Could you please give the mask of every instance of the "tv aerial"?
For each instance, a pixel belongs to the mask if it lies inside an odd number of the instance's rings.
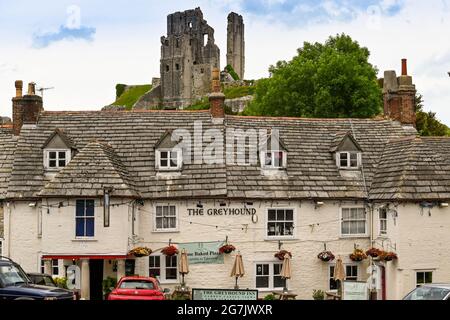
[[[41,87],[37,89],[38,93],[39,91],[43,100],[44,97],[44,93],[45,91],[54,89],[54,87]]]

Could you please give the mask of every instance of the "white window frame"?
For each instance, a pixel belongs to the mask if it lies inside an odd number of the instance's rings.
[[[357,269],[357,280],[355,281],[359,281],[360,277],[360,267],[358,264],[354,263],[346,263],[348,264],[344,264],[344,269],[346,274],[346,278],[345,281],[354,281],[352,280],[347,280],[347,266],[356,267]],[[331,263],[329,264],[328,265],[328,271],[327,286],[328,290],[337,290],[335,289],[331,289],[330,285],[330,281],[333,276],[333,275],[331,272],[331,268],[334,267],[335,269],[335,263]]]
[[[181,148],[174,148],[172,149],[158,149],[155,154],[156,156],[156,169],[160,171],[177,171],[181,170],[183,161],[182,150]],[[168,162],[167,166],[161,166],[161,153],[163,152],[168,152],[169,157],[168,158]],[[172,168],[170,158],[171,160],[171,153],[173,152],[177,152],[177,166]]]
[[[51,259],[51,274],[49,274],[53,277],[55,277],[59,276],[60,267],[59,264],[59,260],[57,259]],[[41,257],[40,273],[45,274],[45,259],[44,261]],[[58,273],[54,273],[54,268],[58,268]]]
[[[343,238],[350,238],[367,237],[369,236],[368,231],[368,215],[365,207],[363,206],[344,206],[340,208],[340,220],[339,229],[340,237]],[[344,221],[343,218],[343,210],[346,209],[353,209],[355,208],[360,209],[364,209],[365,215],[365,233],[363,234],[343,234],[342,231],[342,225]],[[351,220],[354,221],[358,221],[356,220]]]
[[[429,283],[424,283],[418,284],[417,281],[417,275],[420,273],[431,273],[432,278],[432,282],[430,283],[433,283],[434,273],[435,270],[432,270],[428,269],[426,270],[415,270],[415,287],[417,288],[418,286],[426,284],[431,284]]]
[[[69,149],[44,149],[44,168],[49,171],[58,171],[61,169],[66,167],[69,163],[71,159],[71,150]],[[50,167],[49,160],[50,162],[50,155],[49,157],[50,152],[57,152],[56,167]],[[64,167],[60,167],[59,164],[59,152],[65,152],[66,156],[66,163]]]
[[[75,199],[74,221],[74,234],[75,240],[88,240],[95,241],[97,233],[97,227],[96,222],[97,224],[96,209],[96,199],[82,198]],[[77,200],[83,200],[85,201],[90,200],[94,201],[94,214],[92,217],[82,216],[86,219],[93,219],[94,223],[94,236],[77,236],[76,231],[77,223],[77,219],[83,217],[78,217],[76,214],[77,209],[76,204]]]
[[[158,281],[162,284],[174,284],[179,282],[179,255],[176,255],[177,259],[176,268],[176,279],[166,279],[166,257],[164,254],[158,253],[157,254],[153,254],[149,256],[148,262],[148,266],[147,270],[149,277],[150,275],[150,257],[160,257],[160,275],[161,276],[157,277]]]
[[[275,261],[255,261],[254,264],[254,282],[253,284],[255,289],[261,292],[265,292],[277,290],[282,290],[285,288],[281,287],[274,287],[274,265],[277,264],[282,265],[283,262],[279,260]],[[269,287],[267,288],[258,288],[257,285],[257,266],[262,264],[266,264],[269,265]],[[289,282],[287,278],[286,280],[286,288],[290,289],[289,288]],[[281,273],[281,268],[280,271]]]
[[[265,231],[264,229],[265,234],[264,235],[266,240],[276,240],[281,239],[279,240],[288,239],[295,239],[296,237],[297,214],[295,208],[281,207],[267,207],[265,211]],[[268,233],[268,227],[269,219],[268,214],[269,216],[269,210],[292,210],[293,212],[293,230],[292,235],[281,235],[269,236]],[[283,220],[286,221],[288,220]]]
[[[178,206],[174,204],[161,203],[157,203],[154,205],[153,224],[153,232],[156,233],[167,233],[178,232],[179,230],[179,213]],[[157,211],[157,207],[175,207],[175,213],[176,227],[174,228],[157,228],[157,224],[156,221],[157,217],[156,213]]]
[[[387,237],[388,229],[388,213],[387,209],[383,208],[379,208],[378,211],[378,233],[380,237]],[[386,218],[381,218],[381,212],[384,211],[386,215]],[[386,229],[382,230],[382,221],[386,222],[385,223],[385,228]]]
[[[360,168],[362,161],[362,156],[361,152],[351,152],[341,151],[337,151],[336,154],[336,162],[337,166],[339,169],[350,170],[357,170]],[[357,156],[357,165],[356,167],[352,167],[351,164],[351,154],[356,154]],[[341,163],[341,154],[347,154],[347,166],[342,166]]]
[[[285,169],[287,166],[287,152],[283,150],[277,150],[273,151],[267,150],[263,152],[260,152],[260,160],[261,166],[263,169],[274,170],[278,170]],[[282,153],[283,155],[283,159],[281,166],[275,166],[275,160],[274,162],[275,157],[275,153]],[[266,155],[270,153],[271,155],[271,165],[266,165]]]

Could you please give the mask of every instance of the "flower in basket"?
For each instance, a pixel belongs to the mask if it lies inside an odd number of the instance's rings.
[[[223,245],[223,246],[219,248],[219,253],[222,254],[229,254],[237,249],[232,245],[228,244],[227,244]]]
[[[398,259],[398,257],[396,253],[392,252],[383,252],[379,257],[381,261],[391,261],[397,259]]]
[[[380,256],[383,252],[382,250],[376,248],[372,248],[368,250],[367,249],[366,254],[367,256],[371,256],[372,258],[376,258]]]
[[[139,257],[150,256],[152,252],[153,251],[149,248],[145,247],[139,247],[134,249],[133,249],[130,251],[129,251],[128,255],[133,255],[131,256]]]
[[[274,255],[274,256],[280,260],[284,260],[286,254],[288,254],[292,259],[292,254],[289,252],[285,250],[281,250]]]
[[[334,254],[332,252],[328,251],[324,251],[320,253],[319,252],[318,259],[319,259],[325,262],[333,261],[335,258]]]
[[[178,254],[178,250],[175,246],[171,245],[169,246],[168,246],[162,249],[161,251],[164,255],[169,256],[173,256],[177,254]]]
[[[367,256],[363,250],[359,249],[355,249],[353,253],[349,256],[352,261],[361,261],[368,258],[367,257]]]

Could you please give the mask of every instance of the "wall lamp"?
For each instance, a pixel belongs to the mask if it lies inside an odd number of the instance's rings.
[[[30,202],[29,205],[29,207],[36,207],[37,203],[35,202]]]
[[[203,205],[200,200],[197,205],[197,208],[203,208]]]
[[[440,202],[439,205],[441,208],[445,208],[449,207],[449,203],[445,202]]]
[[[323,206],[324,204],[324,202],[320,201],[316,201],[314,202],[315,206],[315,210],[316,209]]]

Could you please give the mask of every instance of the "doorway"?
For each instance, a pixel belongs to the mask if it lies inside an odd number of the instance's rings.
[[[384,266],[380,266],[381,276],[381,297],[383,301],[386,300],[387,300],[386,291],[386,269]]]
[[[133,259],[127,259],[125,265],[125,275],[128,276],[134,276],[135,274],[135,260]]]
[[[90,260],[89,262],[90,278],[90,300],[103,300],[103,269],[104,261],[102,260]]]

